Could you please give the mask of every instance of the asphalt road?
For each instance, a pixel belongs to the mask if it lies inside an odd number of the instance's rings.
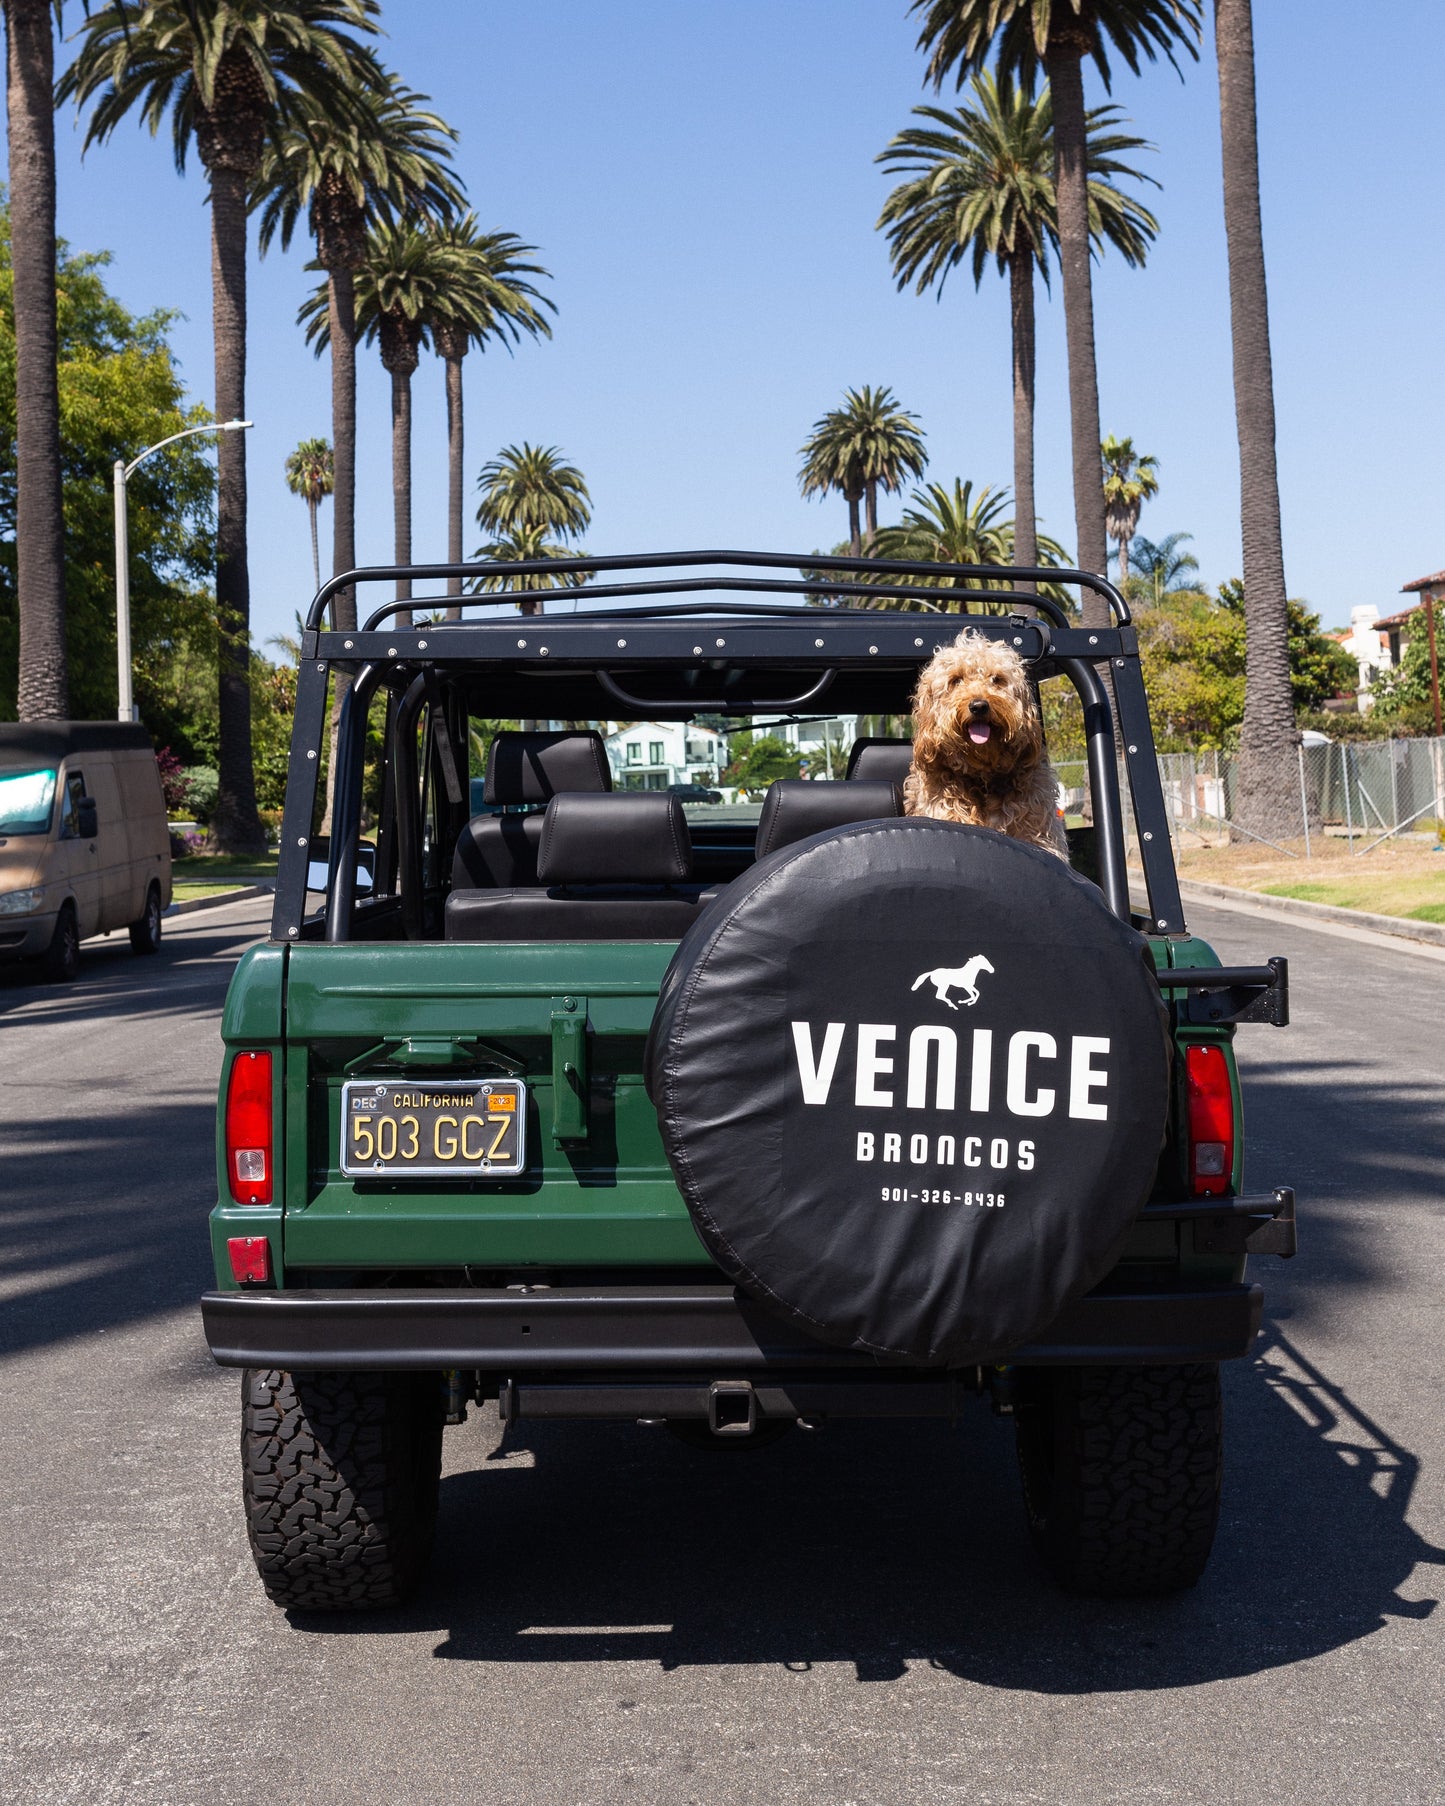
[[[1298,1186],[1303,1251],[1294,1263],[1258,1262],[1270,1305],[1258,1356],[1229,1370],[1230,1464],[1222,1532],[1205,1581],[1179,1600],[1126,1606],[1067,1600],[1044,1583],[1026,1545],[1007,1426],[979,1408],[958,1427],[838,1427],[760,1451],[697,1452],[637,1426],[541,1426],[499,1447],[492,1415],[448,1432],[438,1557],[417,1605],[381,1619],[288,1621],[265,1602],[246,1549],[238,1493],[238,1378],[210,1366],[193,1301],[206,1282],[218,1015],[231,962],[264,920],[254,902],[175,922],[156,961],[99,943],[74,987],[43,990],[0,972],[0,1327],[4,1598],[0,1797],[28,1801],[540,1806],[757,1802],[772,1806],[1118,1806],[1122,1803],[1431,1806],[1445,1798],[1445,1542],[1442,1277],[1445,1273],[1445,956],[1211,909],[1194,913],[1227,962],[1286,952],[1293,962],[1295,1026],[1242,1030],[1252,1183]]]

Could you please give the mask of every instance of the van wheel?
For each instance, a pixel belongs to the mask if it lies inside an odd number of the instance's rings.
[[[80,940],[74,904],[68,902],[63,905],[56,922],[51,941],[40,961],[42,976],[49,982],[71,982],[78,976],[80,961]]]
[[[152,955],[158,953],[161,944],[162,926],[162,913],[159,886],[152,883],[147,892],[144,912],[141,918],[129,925],[129,935],[132,951],[141,955]]]
[[[439,1374],[325,1372],[300,1374],[277,1370],[248,1370],[243,1374],[242,1453],[243,1489],[252,1552],[269,1599],[280,1607],[316,1611],[371,1609],[400,1604],[419,1580],[429,1557],[435,1521],[441,1464],[442,1392]]]
[[[1219,1373],[1215,1364],[1165,1367],[1036,1370],[1022,1374],[1016,1417],[1018,1452],[1030,1530],[1036,1548],[1057,1581],[1069,1591],[1108,1597],[1168,1594],[1194,1585],[1208,1561],[1217,1527],[1223,1463],[1223,1431]]]

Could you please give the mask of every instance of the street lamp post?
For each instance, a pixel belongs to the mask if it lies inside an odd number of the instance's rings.
[[[250,420],[234,420],[190,428],[169,436],[144,450],[129,463],[117,458],[114,466],[115,556],[117,622],[118,720],[127,721],[134,719],[131,652],[128,547],[127,486],[130,475],[154,453],[182,439],[198,435],[247,429],[253,425]]]

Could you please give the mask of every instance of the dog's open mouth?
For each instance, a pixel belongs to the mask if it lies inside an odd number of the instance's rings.
[[[992,724],[986,721],[971,721],[968,725],[968,738],[974,745],[982,745],[989,742],[992,732]]]

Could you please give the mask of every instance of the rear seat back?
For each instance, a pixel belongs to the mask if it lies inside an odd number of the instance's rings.
[[[754,844],[758,860],[808,836],[860,821],[900,816],[903,812],[901,793],[896,783],[854,779],[845,781],[778,780],[771,784],[765,798]]]
[[[884,781],[896,784],[901,790],[912,764],[914,744],[909,739],[874,737],[856,739],[850,752],[845,778],[850,781]]]
[[[510,807],[548,803],[555,795],[574,792],[601,793],[611,791],[611,777],[602,736],[595,732],[524,732],[507,730],[495,735],[489,750],[483,793],[485,803]],[[479,888],[498,889],[536,884],[543,818],[541,812],[524,815],[477,815],[462,830],[454,855],[451,880],[454,891]]]
[[[691,882],[691,848],[679,799],[664,792],[566,793],[553,797],[543,818],[538,861],[538,886],[453,891],[446,904],[446,936],[451,941],[679,940],[716,891]]]

